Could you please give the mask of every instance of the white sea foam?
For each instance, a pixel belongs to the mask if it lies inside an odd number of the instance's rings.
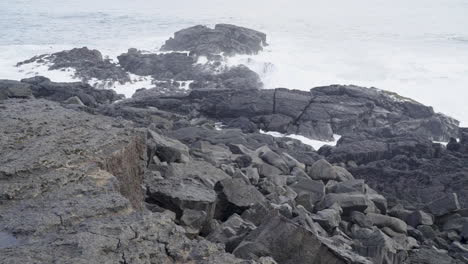
[[[296,139],[300,141],[304,144],[311,146],[316,150],[320,149],[322,146],[326,145],[335,146],[340,138],[341,138],[341,136],[336,134],[333,135],[334,139],[333,141],[324,141],[316,140],[305,137],[301,135],[291,134],[283,134],[279,132],[271,131],[266,131],[260,130],[260,133],[270,135],[274,137],[286,137]]]
[[[179,87],[180,89],[189,90],[190,88],[190,83],[191,85],[194,81],[192,80],[188,80],[190,81],[186,81],[180,82],[180,86]]]
[[[43,63],[32,62],[32,63],[25,64],[18,67],[17,68],[19,74],[22,74],[23,78],[38,76],[43,76],[48,78],[57,82],[76,82],[81,80],[74,77],[75,75],[75,69],[71,68],[67,68],[58,70],[49,70],[49,64],[47,63],[43,64]]]
[[[131,82],[122,83],[110,81],[101,80],[93,79],[88,82],[91,85],[96,88],[105,89],[111,89],[115,90],[119,94],[123,94],[126,98],[130,98],[134,94],[136,90],[144,88],[148,89],[156,86],[153,83],[153,78],[150,76],[141,76],[129,73],[128,72]]]
[[[443,145],[443,146],[447,146],[448,142],[437,141],[433,141],[433,143],[437,143]]]

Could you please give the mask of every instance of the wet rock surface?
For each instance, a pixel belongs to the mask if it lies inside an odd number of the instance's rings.
[[[75,77],[85,82],[94,79],[111,81],[123,83],[131,81],[130,80],[129,74],[116,64],[107,58],[103,58],[102,54],[97,50],[92,50],[85,47],[81,48],[76,48],[51,54],[47,54],[36,56],[23,62],[19,62],[16,66],[20,66],[31,63],[44,64],[49,66],[49,70],[62,70],[71,69],[75,70]]]
[[[353,86],[326,86],[306,92],[283,89],[261,90],[237,79],[237,72],[230,77],[223,77],[215,84],[234,78],[236,85],[212,87],[205,83],[184,93],[165,94],[155,91],[142,91],[133,98],[115,102],[121,98],[110,90],[100,90],[82,83],[56,83],[40,76],[20,81],[0,80],[0,263],[360,263],[364,264],[437,263],[468,263],[467,161],[468,133],[456,121],[412,100],[382,91]],[[218,26],[214,29],[194,28],[176,34],[172,46],[190,35],[193,53],[212,53],[222,48],[238,53],[249,53],[265,41],[260,33],[227,26]],[[187,55],[150,55],[130,50],[126,67],[164,71],[179,71],[179,59],[194,67],[193,58]],[[317,151],[295,139],[275,137],[259,133],[259,129],[304,135],[316,139],[329,139],[335,132],[343,135],[336,147],[326,146]],[[247,38],[242,45],[223,46],[227,35],[214,31],[229,32],[236,41]],[[192,34],[207,34],[214,38],[211,45],[204,45]],[[431,141],[455,139],[446,147]],[[218,120],[230,125],[222,130],[215,124]],[[178,63],[164,65],[173,60]]]
[[[70,49],[51,54],[42,54],[16,64],[18,68],[26,65],[39,66],[44,65],[50,70],[71,71],[74,77],[84,82],[88,82],[96,87],[111,87],[117,83],[123,84],[137,81],[138,77],[153,78],[152,86],[164,91],[165,95],[177,93],[183,93],[184,89],[216,88],[243,89],[258,89],[263,86],[257,73],[242,65],[227,66],[224,62],[224,56],[230,56],[238,54],[256,54],[261,51],[266,43],[266,34],[251,29],[225,24],[217,24],[213,30],[202,25],[182,30],[176,33],[174,38],[167,40],[165,45],[160,49],[164,52],[151,53],[131,48],[126,52],[117,57],[118,63],[108,58],[104,58],[100,51],[88,49],[87,47]],[[201,55],[207,62],[199,62]],[[170,85],[161,85],[161,83],[170,83]]]
[[[274,90],[202,89],[192,91],[189,95],[180,97],[176,99],[160,97],[156,99],[146,98],[140,101],[152,101],[143,103],[166,110],[168,102],[178,101],[180,106],[177,110],[170,104],[170,110],[182,113],[194,111],[206,117],[213,118],[228,123],[235,119],[246,118],[259,129],[270,131],[276,131],[287,134],[297,134],[320,140],[333,140],[333,134],[350,134],[354,135],[359,132],[380,138],[418,136],[427,140],[447,140],[453,136],[458,135],[458,121],[440,114],[434,113],[432,109],[413,101],[396,99],[392,96],[381,90],[352,86],[331,86],[311,89],[310,93],[279,88]],[[386,152],[388,147],[383,143],[369,141],[372,145],[363,144],[362,151]]]
[[[213,29],[200,25],[181,30],[175,33],[173,38],[168,39],[162,47],[161,50],[170,51],[189,51],[192,53],[199,55],[216,55],[222,53],[227,55],[246,54],[255,54],[262,50],[266,44],[266,34],[261,32],[246,28],[227,24],[217,24]]]

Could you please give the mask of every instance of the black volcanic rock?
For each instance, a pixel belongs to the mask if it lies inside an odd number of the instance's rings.
[[[204,71],[199,74],[194,75],[194,82],[190,84],[190,89],[205,89],[209,88],[214,89],[237,89],[241,90],[250,89],[259,89],[263,87],[263,85],[258,74],[254,72],[247,67],[243,65],[237,65],[239,66],[228,67],[227,69],[223,69],[219,74],[210,74]]]
[[[84,81],[88,81],[94,78],[100,80],[123,83],[131,81],[127,72],[110,60],[103,58],[102,54],[97,50],[91,50],[86,47],[81,48],[76,48],[51,54],[47,54],[36,56],[23,62],[19,62],[16,66],[32,63],[37,63],[49,65],[49,70],[61,70],[71,68],[76,71],[75,76]]]
[[[0,176],[2,183],[0,187],[0,207],[2,214],[0,218],[0,263],[30,263],[32,259],[37,263],[153,263],[158,262],[171,263],[176,259],[182,263],[197,262],[220,264],[242,262],[219,246],[204,240],[192,240],[187,237],[186,229],[177,224],[173,211],[151,212],[144,207],[145,192],[142,187],[147,163],[145,132],[133,128],[131,122],[107,117],[88,114],[83,111],[68,109],[55,102],[44,100],[8,99],[1,105],[6,108],[0,112]]]
[[[17,81],[9,80],[0,80],[0,100],[4,100],[8,98],[25,98],[32,97],[31,85]]]
[[[184,73],[188,71],[192,71],[193,65],[195,62],[194,58],[184,53],[174,53],[152,54],[143,53],[135,49],[129,49],[127,53],[121,54],[118,58],[120,64],[125,70],[138,75],[150,75],[155,76],[156,79],[181,79],[174,76]]]
[[[420,136],[410,134],[404,135],[390,135],[379,137],[372,134],[363,132],[364,133],[348,134],[343,136],[339,141],[336,147],[331,149],[326,155],[329,160],[333,162],[342,162],[353,161],[358,164],[367,163],[374,161],[389,159],[399,155],[409,155],[424,158],[430,158],[434,157],[436,153],[436,149],[434,149],[432,141]]]
[[[205,26],[199,25],[181,30],[175,33],[173,38],[168,39],[160,49],[164,51],[189,51],[197,55],[210,55],[223,53],[226,55],[231,56],[237,54],[256,54],[263,49],[266,44],[266,34],[251,29],[225,24],[217,24],[214,29],[209,28]]]
[[[468,134],[456,121],[410,99],[372,88],[335,85],[315,88],[308,92],[284,89],[260,90],[255,76],[244,66],[228,68],[211,61],[204,65],[193,64],[195,56],[150,54],[131,50],[125,55],[130,67],[153,70],[153,76],[173,76],[174,80],[164,80],[165,90],[141,90],[131,99],[115,102],[119,97],[113,91],[98,90],[81,83],[55,83],[43,77],[28,78],[21,82],[2,80],[0,86],[0,263],[108,263],[259,263],[263,264],[304,263],[357,264],[466,263],[468,228]],[[317,139],[331,139],[335,132],[343,135],[336,146],[322,147],[319,152],[295,139],[266,135],[258,129],[298,134]],[[232,38],[251,34],[230,26],[216,26]],[[179,92],[176,79],[195,81],[191,91]],[[210,40],[212,45],[202,46],[203,50],[218,46],[219,35]],[[447,148],[433,140],[446,140],[454,138]],[[89,60],[99,62],[98,54],[90,54]],[[223,121],[229,128],[215,123]]]
[[[360,132],[375,133],[382,137],[410,134],[433,140],[447,140],[451,137],[458,136],[458,121],[443,115],[434,113],[431,108],[407,99],[395,98],[395,95],[373,88],[368,88],[353,86],[335,86],[314,88],[309,92],[283,89],[265,90],[250,89],[241,91],[237,89],[198,89],[191,92],[188,96],[176,98],[180,103],[180,108],[171,104],[169,109],[167,103],[175,99],[167,97],[145,98],[143,104],[178,112],[185,112],[189,109],[196,110],[204,116],[227,122],[237,118],[248,118],[250,122],[255,123],[259,129],[277,131],[288,134],[299,134],[310,138],[322,140],[333,140],[333,134],[343,134]]]
[[[122,54],[118,57],[120,64],[125,70],[138,75],[150,75],[159,80],[174,80],[179,82],[188,81],[193,81],[188,88],[195,89],[222,89],[226,88],[233,89],[258,89],[262,87],[262,83],[258,74],[243,65],[229,67],[206,64],[196,64],[196,58],[183,53],[172,52],[172,53],[153,54],[143,53],[134,49],[129,49],[127,53]]]
[[[466,178],[468,174],[468,169],[465,164],[468,159],[468,155],[447,151],[438,144],[433,144],[429,141],[407,137],[405,138],[391,138],[387,141],[381,139],[346,143],[331,150],[332,155],[326,156],[333,161],[346,163],[355,160],[361,164],[357,167],[348,167],[349,171],[357,178],[365,179],[369,185],[387,197],[391,204],[398,202],[415,207],[422,208],[428,203],[438,198],[443,198],[449,191],[458,194],[461,206],[465,206],[468,202]],[[383,149],[369,148],[373,144],[383,144]],[[354,148],[356,153],[349,152]]]
[[[69,83],[58,83],[48,80],[50,79],[40,76],[30,78],[21,80],[22,84],[29,85],[33,95],[38,98],[45,98],[54,101],[63,102],[72,97],[78,97],[86,106],[95,107],[101,104],[105,104],[113,102],[122,98],[123,96],[116,94],[115,90],[105,89],[96,89],[87,84],[79,82]]]
[[[438,212],[435,221],[417,218],[427,214],[424,208],[420,211],[400,210],[408,213],[396,214],[397,208],[392,208],[387,216],[387,199],[372,189],[362,180],[354,180],[355,173],[373,163],[365,159],[357,166],[341,167],[352,163],[344,160],[338,164],[330,164],[310,148],[290,138],[276,138],[256,132],[244,133],[238,129],[215,130],[212,121],[196,114],[208,91],[199,90],[188,96],[134,98],[111,104],[96,100],[97,108],[65,108],[60,104],[42,99],[4,99],[0,116],[5,121],[0,128],[1,153],[0,177],[5,183],[0,188],[3,199],[0,205],[2,212],[0,231],[0,260],[7,263],[22,261],[39,255],[49,263],[58,260],[80,261],[84,259],[124,259],[128,263],[142,263],[148,253],[159,260],[176,259],[183,263],[242,263],[241,257],[256,263],[318,262],[323,263],[388,263],[403,264],[407,256],[421,257],[414,251],[421,245],[437,245],[447,250],[447,261],[463,256],[464,209],[453,208],[450,202],[429,201],[432,212]],[[398,143],[399,135],[394,140],[395,146],[385,151],[401,153],[392,158],[376,155],[391,166],[398,164],[396,158],[405,155],[435,163],[442,155],[463,155],[462,153],[438,149],[430,142],[424,149],[410,144],[412,137]],[[358,134],[343,137],[338,146],[326,152],[331,157],[340,146],[362,140]],[[372,131],[362,134],[369,140],[390,140],[392,134]],[[50,238],[83,241],[75,246],[50,244],[46,241]],[[36,78],[27,81],[32,88],[48,80]],[[69,86],[55,83],[58,94],[69,91]],[[214,103],[225,90],[211,90]],[[403,178],[392,178],[384,194]],[[187,102],[193,105],[182,111],[181,106]],[[407,226],[405,220],[417,225],[417,229]],[[223,244],[216,248],[208,240]],[[28,238],[39,242],[23,244]],[[105,253],[111,244],[114,251]],[[421,192],[413,184],[408,187]],[[69,254],[55,255],[66,250]],[[401,191],[402,199],[409,198]],[[377,178],[382,174],[371,174]]]

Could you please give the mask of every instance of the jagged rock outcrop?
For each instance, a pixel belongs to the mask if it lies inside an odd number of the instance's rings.
[[[214,91],[210,89],[192,91],[189,95],[176,98],[171,97],[143,98],[138,104],[147,106],[151,105],[162,109],[184,113],[196,110],[204,116],[217,119],[227,123],[234,119],[241,118],[247,118],[260,129],[287,133],[298,134],[311,138],[322,140],[331,140],[334,134],[356,133],[362,131],[370,132],[385,137],[389,135],[402,136],[410,134],[433,140],[444,140],[458,134],[458,121],[452,119],[443,115],[434,113],[432,109],[414,101],[399,99],[393,95],[380,90],[353,86],[338,86],[333,86],[315,88],[308,92],[289,90],[280,88],[273,90],[246,90],[221,89]],[[168,101],[178,101],[182,107],[167,106]]]
[[[189,51],[194,54],[199,55],[216,55],[222,53],[229,56],[240,54],[255,54],[262,50],[266,44],[266,34],[250,29],[233,25],[225,24],[218,24],[212,29],[205,26],[199,25],[181,30],[175,33],[173,38],[168,39],[160,49],[164,51]]]
[[[115,102],[120,97],[111,91],[99,90],[80,83],[56,83],[39,76],[21,82],[0,80],[0,263],[202,263],[359,263],[363,264],[444,263],[466,263],[468,259],[468,215],[465,177],[467,168],[467,129],[459,130],[457,122],[409,99],[383,91],[353,86],[326,86],[303,92],[284,89],[260,90],[241,79],[250,73],[240,66],[219,79],[212,73],[203,77],[206,82],[189,93],[164,93],[147,90],[131,99]],[[211,33],[211,45],[200,45],[194,36],[194,54],[220,49],[227,37],[245,39],[241,47],[235,42],[223,47],[238,53],[265,41],[262,34],[230,26],[218,26]],[[258,129],[295,133],[318,139],[329,139],[335,133],[343,134],[336,147],[323,147],[318,152],[292,138],[276,138],[260,133]],[[130,51],[131,66],[167,71],[165,64],[187,59],[175,55],[163,56]],[[431,140],[460,137],[445,148]],[[189,35],[207,32],[202,28],[194,28],[181,33]],[[221,129],[214,121],[224,121],[231,128]]]
[[[192,82],[189,87],[193,89],[207,88],[214,89],[221,89],[225,88],[234,89],[258,89],[262,87],[262,83],[257,73],[242,65],[230,67],[208,64],[197,64],[196,57],[190,56],[185,53],[179,53],[175,52],[169,53],[155,54],[143,53],[134,49],[130,49],[127,53],[121,54],[118,58],[120,64],[125,70],[138,75],[150,75],[159,80],[167,80],[171,79],[179,82],[188,81]]]
[[[59,83],[53,82],[49,79],[41,76],[37,76],[19,81],[4,80],[0,80],[0,101],[3,93],[4,99],[9,98],[25,98],[32,97],[49,99],[53,101],[64,102],[72,98],[77,97],[81,103],[87,106],[96,107],[101,104],[110,103],[122,98],[122,95],[117,95],[115,91],[111,90],[95,89],[89,85],[80,82],[70,83]]]
[[[85,47],[81,48],[76,48],[55,53],[39,55],[27,60],[18,63],[17,67],[27,64],[34,63],[49,65],[49,70],[62,70],[71,68],[71,69],[75,70],[75,76],[85,82],[89,81],[94,78],[95,79],[122,83],[129,82],[130,78],[127,72],[110,60],[103,57],[101,53],[97,50],[92,50]]]
[[[421,259],[418,247],[430,245],[448,251],[447,261],[463,261],[466,218],[463,209],[453,207],[451,202],[434,201],[425,208],[418,211],[394,208],[387,209],[387,200],[342,166],[331,164],[307,147],[292,139],[277,138],[257,133],[246,134],[236,129],[215,130],[210,121],[148,108],[132,99],[130,104],[120,104],[77,107],[45,100],[15,98],[3,100],[2,120],[8,120],[3,132],[2,148],[9,148],[0,157],[7,162],[2,167],[2,217],[0,227],[2,261],[26,261],[28,257],[40,257],[46,262],[61,260],[66,263],[78,262],[92,258],[101,261],[136,263],[178,262],[239,263],[246,259],[263,263],[403,263],[410,259]],[[54,241],[81,241],[68,247]],[[67,250],[67,258],[56,255]],[[23,119],[19,124],[16,119],[20,112]],[[439,251],[422,247],[435,255]],[[50,132],[51,127],[61,128]],[[25,150],[31,155],[21,155]],[[224,244],[219,246],[208,241]]]
[[[189,56],[185,53],[171,53],[153,54],[143,53],[135,49],[129,49],[127,53],[122,54],[118,57],[119,63],[125,70],[138,75],[149,75],[153,76],[157,79],[171,79],[192,80],[194,76],[190,76],[193,70],[194,64],[196,62],[195,58]]]
[[[399,202],[419,208],[423,208],[427,204],[436,199],[444,197],[448,193],[456,193],[462,207],[466,205],[468,201],[466,184],[464,184],[464,179],[468,174],[468,169],[465,165],[468,158],[467,154],[447,150],[442,146],[423,137],[414,135],[393,136],[387,137],[365,134],[350,134],[342,137],[336,147],[327,147],[320,149],[319,153],[323,155],[332,162],[347,164],[359,164],[359,166],[348,166],[347,169],[357,178],[365,179],[368,184],[388,198],[392,205]]]
[[[186,237],[184,228],[175,224],[175,214],[169,211],[151,212],[144,208],[143,176],[146,169],[146,133],[132,127],[131,123],[125,120],[117,121],[107,117],[90,115],[78,110],[67,109],[52,101],[10,99],[1,104],[5,109],[0,112],[2,122],[0,135],[1,139],[0,194],[2,216],[0,220],[0,262],[5,263],[159,263],[241,263],[242,261],[227,253],[218,245],[202,240],[191,240]]]
[[[0,80],[0,100],[5,100],[9,98],[27,98],[32,97],[32,91],[30,85],[28,84],[17,81],[9,80]]]

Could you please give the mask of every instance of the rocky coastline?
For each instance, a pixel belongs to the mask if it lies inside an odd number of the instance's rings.
[[[118,63],[104,58],[99,51],[82,48],[50,54],[40,55],[18,64],[45,63],[52,69],[73,68],[81,82],[58,83],[41,76],[20,80],[0,80],[0,263],[229,263],[412,264],[468,264],[468,128],[460,128],[458,121],[416,101],[382,90],[349,85],[333,85],[301,91],[282,88],[264,89],[258,74],[243,65],[229,67],[222,63],[222,56],[259,53],[267,43],[267,34],[242,27],[221,24],[214,27],[196,26],[176,32],[156,54],[131,49],[118,57]],[[153,76],[155,88],[138,90],[131,98],[126,98],[109,89],[98,89],[85,82],[92,79],[124,83],[129,82],[130,74]],[[336,133],[342,136],[335,146],[326,145],[317,149],[291,138],[270,136],[260,131],[272,131],[303,136],[315,140],[330,141]],[[189,83],[188,88],[182,88],[181,83]],[[445,146],[435,141],[449,142]]]

